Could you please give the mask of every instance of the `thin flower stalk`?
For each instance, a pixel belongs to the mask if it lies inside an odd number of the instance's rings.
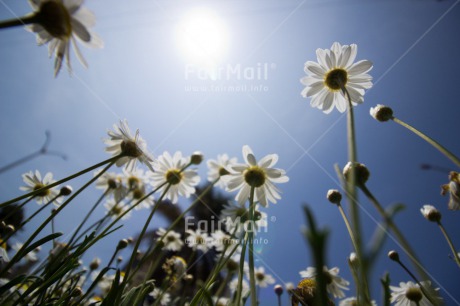
[[[459,167],[460,167],[460,159],[440,144],[430,137],[426,135],[417,129],[408,124],[401,120],[393,116],[392,119],[395,122],[406,128],[421,138],[426,141],[438,150],[453,162]]]
[[[189,211],[195,207],[195,205],[201,202],[203,197],[212,189],[217,182],[218,182],[219,178],[218,178],[209,185],[203,191],[189,206],[187,209],[182,212],[166,230],[164,234],[160,239],[154,246],[152,250],[146,253],[146,255],[141,258],[138,265],[131,275],[127,280],[129,282],[130,280],[142,266],[142,263],[149,259],[153,255],[154,255],[160,246],[163,239],[184,217]],[[161,258],[156,258],[159,260],[152,261],[150,265],[143,282],[144,286],[150,276],[156,268]]]
[[[143,237],[158,206],[158,203],[161,203],[162,200],[168,191],[171,184],[168,183],[162,194],[160,196],[158,200],[156,205],[154,205],[149,216],[146,221],[142,230],[137,240],[129,261],[125,274],[125,281],[123,282],[127,283],[127,280],[129,278],[132,266],[138,250],[140,244]]]
[[[352,229],[347,217],[341,204],[337,204],[337,206],[342,217],[346,226],[348,232],[354,248],[355,252],[357,251],[357,245],[356,240],[353,233]]]
[[[214,282],[216,278],[235,252],[238,250],[239,246],[238,244],[232,249],[228,256],[225,256],[226,251],[230,246],[230,244],[226,244],[220,256],[218,261],[215,265],[204,285],[202,289],[200,289],[191,301],[190,306],[196,306],[200,301],[202,297],[203,293],[208,291],[210,287]],[[236,226],[231,235],[233,238],[236,232],[237,228]]]
[[[250,284],[251,298],[251,306],[257,306],[258,304],[256,292],[256,287],[254,269],[254,241],[255,219],[255,208],[254,197],[255,187],[251,187],[249,202],[249,220],[251,220],[251,224],[249,232],[249,263],[248,261],[249,267]]]
[[[110,191],[110,189],[107,189],[99,198],[87,214],[74,232],[68,243],[71,246],[78,233],[97,207],[102,201],[105,197]]]
[[[56,215],[62,210],[77,196],[84,190],[94,182],[100,176],[110,168],[116,161],[117,159],[111,158],[108,165],[101,171],[84,185],[74,193],[47,218],[30,236],[27,241],[23,244],[22,248],[17,252],[7,265],[0,270],[0,276],[3,276],[5,272],[9,270],[12,266],[22,258],[24,254],[23,253],[25,250],[35,238]],[[52,187],[46,186],[50,188]]]
[[[351,220],[353,236],[355,240],[355,249],[359,263],[359,282],[357,285],[361,288],[361,292],[365,301],[365,305],[370,304],[369,290],[367,283],[367,272],[363,263],[363,256],[360,221],[358,207],[356,181],[356,168],[352,166],[350,180],[345,180],[347,195],[350,205]],[[354,115],[352,102],[349,93],[343,84],[341,84],[342,91],[345,93],[348,103],[347,122],[348,148],[349,162],[353,165],[355,165],[357,158],[356,139],[355,132]],[[361,298],[359,295],[358,300]]]
[[[49,189],[64,183],[88,172],[96,169],[109,163],[114,164],[122,155],[117,155],[97,164],[85,169],[53,183],[45,186],[41,188],[15,198],[7,201],[0,204],[0,208],[4,207],[8,205],[19,201],[29,197],[32,197]]]
[[[451,239],[444,227],[440,221],[437,221],[438,225],[446,240],[453,254],[454,259],[458,266],[460,267],[460,260],[459,256]]]
[[[426,273],[415,252],[412,248],[409,243],[399,229],[395,224],[391,218],[390,219],[380,203],[370,191],[365,184],[358,184],[359,187],[368,198],[374,206],[385,222],[395,235],[402,248],[408,255],[413,265],[422,279],[429,279],[429,277]]]

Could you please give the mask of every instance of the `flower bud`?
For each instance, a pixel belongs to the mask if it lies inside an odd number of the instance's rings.
[[[94,270],[98,269],[101,262],[101,260],[97,257],[95,257],[89,265],[90,270]]]
[[[274,286],[274,290],[275,294],[279,296],[283,294],[283,290],[284,291],[282,286],[278,284]]]
[[[333,189],[329,189],[327,193],[327,199],[333,204],[335,204],[340,205],[342,197],[342,196],[339,190]]]
[[[391,108],[383,105],[378,104],[377,106],[370,109],[370,113],[373,118],[381,122],[385,122],[393,118],[393,112]]]
[[[127,247],[129,243],[128,242],[126,239],[121,239],[123,240],[120,240],[117,246],[118,251],[119,250],[123,249]]]
[[[389,250],[388,257],[392,260],[398,262],[399,262],[399,255],[395,250],[391,250],[390,252]]]
[[[370,175],[369,171],[365,165],[360,163],[355,163],[355,181],[357,185],[364,185],[367,181]],[[348,162],[344,168],[343,170],[343,174],[347,181],[351,178],[352,164],[353,163],[349,162]]]
[[[197,151],[198,152],[194,152],[191,157],[191,163],[197,165],[199,165],[203,160],[203,154],[201,152]]]
[[[420,210],[423,216],[428,220],[432,222],[440,222],[441,218],[441,214],[434,206],[430,205],[424,205]]]
[[[65,196],[67,196],[71,194],[73,190],[71,186],[69,185],[67,185],[63,187],[60,190],[60,195]]]

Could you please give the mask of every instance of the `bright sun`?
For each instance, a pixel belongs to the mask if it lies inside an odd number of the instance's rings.
[[[209,67],[216,66],[225,56],[228,46],[228,32],[225,24],[221,18],[212,10],[200,8],[188,12],[181,21],[176,28],[176,40],[183,55],[189,63],[195,64],[205,67]]]

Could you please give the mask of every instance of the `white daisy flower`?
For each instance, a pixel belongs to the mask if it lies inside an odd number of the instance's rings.
[[[349,282],[339,276],[339,268],[336,267],[329,269],[324,265],[323,270],[326,276],[327,282],[327,291],[336,298],[343,298],[346,296],[342,290],[349,290],[348,286]],[[306,270],[298,272],[302,278],[312,278],[316,277],[316,269],[313,267],[308,267]]]
[[[163,248],[164,250],[175,251],[180,251],[182,248],[184,244],[182,240],[181,239],[181,234],[172,230],[167,233],[165,229],[164,228],[160,228],[155,232],[159,236],[158,240],[162,239],[161,240],[164,244]]]
[[[208,182],[214,182],[222,176],[230,174],[228,167],[237,163],[237,158],[231,158],[231,160],[227,154],[217,155],[217,160],[211,159],[207,161],[207,165],[209,170],[208,173]],[[225,180],[218,180],[215,185],[221,188],[226,188]]]
[[[232,174],[222,177],[227,180],[227,186],[229,191],[240,190],[236,196],[236,200],[241,204],[245,203],[249,198],[251,187],[255,187],[254,201],[259,203],[265,207],[267,207],[269,202],[276,203],[281,197],[278,190],[273,183],[283,183],[288,182],[289,178],[285,175],[285,171],[281,169],[272,168],[278,160],[278,154],[271,154],[264,157],[257,163],[256,159],[250,147],[245,145],[242,150],[244,159],[246,164],[229,165]]]
[[[351,298],[347,298],[341,301],[340,300],[339,306],[358,306],[356,297],[349,297]],[[377,306],[377,304],[373,299],[371,302],[372,306]]]
[[[169,305],[170,301],[171,301],[170,294],[163,291],[159,288],[155,288],[149,295],[153,297],[155,300],[159,298],[161,298],[161,299],[159,304],[163,306],[168,305]]]
[[[42,188],[55,182],[53,179],[53,175],[49,172],[44,175],[43,180],[39,170],[36,170],[35,173],[31,171],[22,175],[23,181],[28,185],[20,187],[20,190],[26,191],[28,193]],[[58,187],[54,187],[45,190],[35,195],[34,197],[38,204],[45,204],[49,202],[54,198],[54,204],[59,205],[61,202],[61,198],[56,198],[60,193],[56,188]]]
[[[242,298],[244,298],[248,296],[250,292],[249,285],[247,281],[243,279],[242,282],[242,295],[241,293]],[[229,284],[229,288],[232,294],[235,294],[236,291],[238,286],[238,278],[234,278]]]
[[[255,220],[253,228],[251,227],[249,217],[249,209],[246,208],[244,204],[233,203],[229,202],[228,204],[224,206],[221,212],[220,219],[225,223],[227,231],[233,234],[237,237],[239,237],[247,230],[253,229],[255,235],[258,233],[260,229],[264,229],[266,232],[268,225],[268,217],[266,213],[259,210],[259,205],[255,205]]]
[[[145,165],[153,172],[153,168],[151,164],[153,162],[153,158],[148,152],[146,142],[139,135],[139,130],[136,130],[135,137],[131,132],[126,119],[124,120],[120,120],[119,125],[113,124],[113,131],[108,131],[109,139],[103,140],[108,147],[105,150],[115,156],[122,154],[124,155],[116,161],[116,165],[119,167],[126,164],[126,168],[131,169],[135,169],[136,161],[138,160]]]
[[[190,163],[190,158],[184,158],[179,150],[172,157],[168,152],[164,152],[153,164],[154,172],[151,174],[153,187],[156,188],[163,185],[159,191],[161,193],[167,188],[168,184],[164,184],[168,182],[170,186],[165,196],[166,199],[170,199],[172,203],[177,203],[179,195],[189,198],[195,191],[195,186],[199,183],[200,179],[195,169],[182,169]]]
[[[34,249],[28,253],[22,258],[26,260],[27,261],[31,262],[35,262],[38,260],[38,256],[37,255],[39,251],[39,249]],[[12,249],[16,251],[17,252],[22,248],[23,244],[23,243],[18,242],[12,245]]]
[[[103,190],[107,192],[107,196],[113,194],[116,201],[119,201],[126,196],[127,192],[127,188],[123,185],[122,181],[123,177],[119,174],[111,172],[104,172],[96,181],[96,188]],[[95,171],[95,177],[100,171],[102,170]]]
[[[108,199],[104,205],[106,209],[106,213],[114,219],[118,218],[120,216],[124,213],[129,209],[129,206],[124,203],[123,201],[119,201],[119,202],[114,199]],[[124,215],[121,219],[124,220],[128,219],[131,215],[131,211],[130,211]]]
[[[148,193],[146,188],[149,184],[149,180],[150,176],[142,169],[138,168],[134,168],[136,169],[128,170],[124,169],[124,179],[126,182],[126,187],[128,191],[128,196],[136,203],[141,199],[145,197]],[[152,196],[149,196],[136,206],[135,209],[138,210],[144,208],[151,208],[154,204],[154,200]]]
[[[312,97],[311,102],[311,106],[317,108],[322,109],[324,113],[330,113],[336,107],[340,112],[344,112],[347,108],[348,103],[343,88],[349,93],[353,106],[362,103],[365,90],[372,87],[372,78],[368,73],[372,68],[372,61],[364,60],[354,63],[357,53],[357,45],[353,44],[349,46],[340,44],[335,42],[330,49],[316,49],[317,62],[307,61],[305,65],[305,71],[308,75],[301,79],[301,83],[307,87],[301,93],[303,97]]]
[[[254,273],[256,285],[257,285],[262,288],[264,288],[275,283],[275,280],[272,275],[265,273],[265,271],[264,267],[254,268]],[[249,278],[249,274],[247,277]]]
[[[208,251],[212,246],[212,240],[210,236],[206,233],[198,229],[194,231],[189,229],[185,232],[189,234],[189,236],[185,239],[187,245],[194,250],[200,250],[204,253]]]
[[[213,298],[212,296],[213,304],[215,306],[226,306],[230,305],[230,299],[223,297],[218,297],[214,296]]]
[[[233,249],[238,243],[239,245],[239,240],[237,239],[232,239],[231,236],[221,230],[215,230],[211,235],[212,239],[211,242],[217,252],[223,252],[227,247],[227,251]]]
[[[410,281],[406,283],[400,281],[399,287],[390,286],[391,294],[391,302],[396,303],[395,306],[431,306],[432,304],[426,297],[421,290],[419,285]],[[424,288],[429,290],[433,292],[430,281],[422,281],[421,284]],[[441,302],[442,300],[439,296],[435,295],[435,296],[431,295],[438,301]],[[435,292],[440,289],[438,288],[434,290],[434,294]]]
[[[54,54],[55,58],[55,76],[57,76],[61,68],[64,57],[69,71],[71,73],[70,54],[70,45],[72,44],[76,55],[81,64],[86,68],[87,64],[80,51],[76,42],[78,40],[87,47],[97,47],[99,48],[103,46],[102,40],[96,34],[89,30],[95,23],[95,15],[90,11],[82,6],[84,0],[28,0],[35,12],[34,15],[36,22],[25,28],[37,34],[37,43],[40,45],[48,44],[49,57]]]

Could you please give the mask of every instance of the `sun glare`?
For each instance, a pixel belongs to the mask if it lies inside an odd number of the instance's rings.
[[[176,28],[176,40],[181,52],[188,63],[199,65],[203,67],[211,67],[216,65],[225,57],[228,46],[228,32],[224,21],[219,17],[217,13],[211,10],[200,8],[188,12],[179,23]]]

